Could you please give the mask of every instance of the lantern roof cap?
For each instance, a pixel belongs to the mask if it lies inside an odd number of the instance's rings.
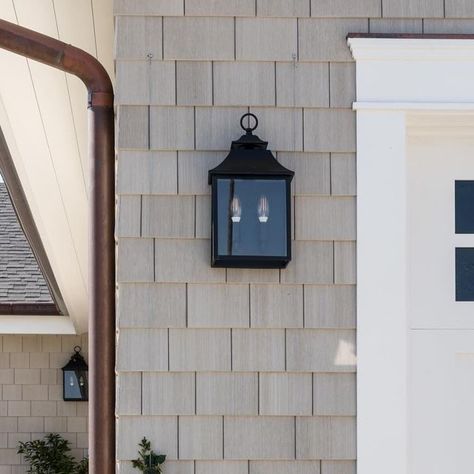
[[[232,141],[230,152],[224,160],[216,167],[209,171],[209,184],[211,184],[213,176],[234,175],[249,176],[275,176],[293,178],[294,172],[281,165],[267,148],[268,142],[262,140],[256,135],[252,133],[258,126],[258,120],[256,116],[252,114],[243,114],[240,121],[241,127],[247,132],[237,140]],[[243,119],[249,115],[255,119],[256,123],[254,127],[244,127]]]
[[[74,350],[74,354],[73,354],[68,362],[62,369],[64,371],[85,370],[88,370],[88,366],[84,358],[80,353],[82,349],[80,346],[75,346]]]

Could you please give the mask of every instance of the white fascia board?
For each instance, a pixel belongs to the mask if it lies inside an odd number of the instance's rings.
[[[0,316],[0,334],[35,334],[68,335],[73,335],[77,334],[71,318],[62,316],[29,316],[16,315],[12,316]]]

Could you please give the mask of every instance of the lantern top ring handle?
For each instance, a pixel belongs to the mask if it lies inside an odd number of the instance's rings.
[[[80,353],[82,349],[81,346],[75,346],[74,349],[75,353],[78,354]]]
[[[240,124],[242,129],[244,130],[249,134],[255,130],[258,126],[258,121],[257,116],[251,113],[246,113],[244,114],[243,114],[240,120]],[[254,127],[245,127],[243,122],[246,117],[251,117],[255,120],[255,124]],[[250,124],[250,119],[248,123]]]

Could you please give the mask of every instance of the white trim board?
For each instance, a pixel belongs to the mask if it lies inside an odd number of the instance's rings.
[[[57,316],[29,316],[15,315],[13,316],[0,316],[0,334],[45,334],[68,335],[74,335],[76,332],[74,325],[70,317]]]
[[[357,114],[357,263],[357,338],[358,360],[357,405],[357,464],[359,474],[379,474],[381,469],[387,474],[418,474],[411,472],[409,431],[410,327],[408,316],[408,285],[407,140],[410,135],[434,136],[441,131],[452,136],[474,136],[474,39],[349,38],[348,43],[356,61],[357,97],[354,107]]]

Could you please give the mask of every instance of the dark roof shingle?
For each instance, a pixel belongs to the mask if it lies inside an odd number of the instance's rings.
[[[5,303],[53,303],[49,289],[19,222],[11,201],[5,184],[0,181],[0,304]]]

